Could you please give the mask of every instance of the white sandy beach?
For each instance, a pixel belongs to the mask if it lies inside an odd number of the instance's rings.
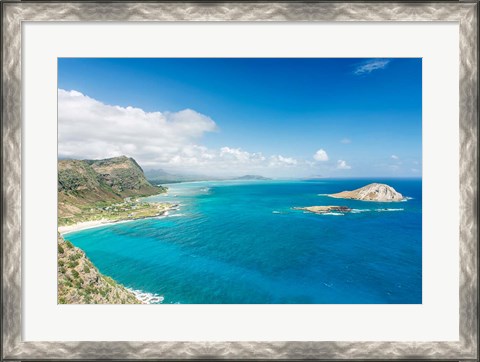
[[[82,222],[71,225],[63,226],[58,227],[58,232],[62,235],[72,232],[89,229],[107,225],[114,224],[119,224],[124,223],[146,219],[150,219],[164,217],[168,215],[168,212],[166,212],[162,215],[133,219],[118,220],[114,221],[106,219]]]
[[[106,219],[99,219],[101,220],[97,220],[82,222],[70,225],[60,226],[58,228],[58,232],[63,235],[63,234],[71,232],[78,231],[101,226],[116,223],[128,221],[130,220],[118,221],[113,221]]]

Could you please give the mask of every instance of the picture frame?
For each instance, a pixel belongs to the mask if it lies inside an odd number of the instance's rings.
[[[2,189],[2,360],[88,360],[111,359],[125,360],[196,359],[258,359],[377,360],[396,359],[409,360],[430,359],[453,360],[478,360],[478,59],[478,6],[477,2],[371,3],[308,2],[234,2],[220,3],[144,2],[115,2],[103,3],[81,2],[31,2],[10,1],[2,3]],[[459,341],[386,342],[382,341],[363,342],[357,341],[235,341],[223,342],[181,341],[156,342],[148,341],[79,341],[31,342],[22,340],[22,221],[22,100],[22,23],[36,21],[105,22],[144,21],[229,21],[268,22],[329,21],[346,22],[359,21],[382,22],[459,22],[460,72],[460,126],[459,154],[460,170],[460,220],[459,323]]]

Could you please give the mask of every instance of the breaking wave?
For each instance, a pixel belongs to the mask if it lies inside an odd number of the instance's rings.
[[[160,295],[152,293],[145,292],[140,290],[136,290],[128,288],[125,288],[130,291],[140,300],[144,303],[147,304],[160,304],[164,301],[164,297]]]

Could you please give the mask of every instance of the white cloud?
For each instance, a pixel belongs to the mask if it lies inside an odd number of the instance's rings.
[[[386,59],[374,59],[363,62],[362,64],[361,64],[355,69],[354,74],[359,75],[369,74],[370,73],[376,70],[383,69],[390,63],[390,60]]]
[[[327,152],[325,150],[321,149],[320,149],[314,154],[313,158],[317,161],[328,161],[329,158]]]
[[[251,161],[259,157],[259,154],[252,154],[246,151],[244,151],[239,148],[222,147],[220,150],[220,157],[221,157],[226,160],[236,161],[242,163],[250,162]]]
[[[286,166],[294,166],[298,164],[298,162],[296,159],[289,157],[285,157],[281,155],[274,155],[270,157],[269,167]]]
[[[395,160],[399,160],[399,157],[395,155],[391,155],[391,158]]]
[[[342,169],[344,170],[351,169],[351,166],[347,164],[347,162],[343,160],[338,160],[337,163],[337,169]]]
[[[171,172],[225,176],[256,172],[272,176],[281,175],[290,175],[293,167],[300,172],[307,172],[312,166],[306,162],[282,155],[265,156],[260,152],[251,152],[238,148],[225,146],[218,149],[212,149],[199,144],[203,135],[217,130],[217,124],[207,116],[190,109],[174,112],[146,112],[140,108],[114,106],[108,105],[75,91],[67,91],[58,89],[58,152],[60,158],[95,159],[126,155],[135,159],[145,168],[164,168]]]
[[[343,144],[350,144],[351,142],[351,140],[347,138],[343,138],[340,142]]]
[[[138,108],[107,105],[76,91],[67,91],[58,89],[58,151],[60,157],[103,158],[126,154],[137,159],[140,163],[152,161],[167,161],[185,147],[192,144],[207,132],[215,131],[217,127],[212,119],[191,109],[187,109],[177,112],[146,112]]]

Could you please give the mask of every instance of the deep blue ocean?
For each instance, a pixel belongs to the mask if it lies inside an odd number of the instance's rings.
[[[347,179],[340,180],[323,179],[307,181],[236,181],[198,182],[171,184],[167,195],[151,197],[146,200],[175,202],[181,206],[164,217],[109,225],[66,234],[65,238],[82,249],[103,274],[107,275],[131,289],[159,296],[163,303],[233,303],[237,304],[282,303],[327,303],[332,304],[371,303],[422,303],[422,184],[420,179]],[[403,202],[381,203],[329,198],[326,194],[359,188],[372,182],[386,183],[410,199]],[[343,205],[353,208],[353,213],[320,215],[292,209],[294,206]]]

